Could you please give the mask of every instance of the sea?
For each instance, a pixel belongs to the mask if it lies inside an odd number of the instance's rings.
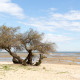
[[[73,57],[80,56],[80,52],[55,52],[50,54],[53,56],[69,56]]]

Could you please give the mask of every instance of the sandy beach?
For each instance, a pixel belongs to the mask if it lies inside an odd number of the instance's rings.
[[[4,62],[0,62],[0,80],[80,80],[80,65],[73,65],[59,64],[42,64],[39,66],[23,66],[19,64],[14,64],[10,62],[9,63],[7,62],[2,63]]]
[[[73,55],[73,57],[65,56],[55,56],[57,57],[53,56],[52,58],[45,58],[42,60],[42,64],[39,66],[31,66],[27,65],[29,66],[25,66],[18,64],[14,64],[10,61],[6,61],[8,57],[9,58],[10,58],[12,57],[8,54],[1,54],[0,58],[2,59],[3,57],[4,61],[0,61],[0,80],[80,80],[80,57],[78,56],[74,57]],[[18,54],[19,56],[24,57],[27,55],[25,54]]]

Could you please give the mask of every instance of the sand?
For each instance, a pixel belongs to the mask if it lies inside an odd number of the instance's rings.
[[[30,65],[26,66],[23,66],[19,64],[14,64],[10,62],[3,62],[5,63],[1,62],[0,63],[0,80],[80,80],[80,65],[74,65],[60,64],[42,64],[39,66],[28,66]]]
[[[46,58],[43,59],[43,63],[48,63],[55,64],[53,63],[58,64],[63,64],[76,65],[80,65],[80,59],[77,58],[80,58],[80,57],[76,56],[76,57],[62,56],[56,56],[58,57]]]

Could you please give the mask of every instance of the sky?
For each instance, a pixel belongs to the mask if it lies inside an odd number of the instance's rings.
[[[45,33],[44,37],[44,41],[51,42],[55,42],[57,46],[56,49],[58,51],[80,51],[80,0],[0,0],[0,26],[2,25],[6,25],[10,27],[15,27],[19,26],[22,28],[18,31],[22,33],[23,33],[29,29],[29,28],[33,28],[35,30],[39,31],[41,33]]]

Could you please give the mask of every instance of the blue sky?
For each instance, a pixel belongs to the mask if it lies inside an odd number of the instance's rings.
[[[0,25],[6,24],[4,25],[15,27],[19,26],[21,27],[20,32],[22,32],[22,33],[26,31],[30,28],[32,28],[39,31],[39,32],[43,32],[45,33],[44,40],[45,41],[51,42],[55,42],[57,45],[57,51],[80,51],[80,0],[0,0]]]

